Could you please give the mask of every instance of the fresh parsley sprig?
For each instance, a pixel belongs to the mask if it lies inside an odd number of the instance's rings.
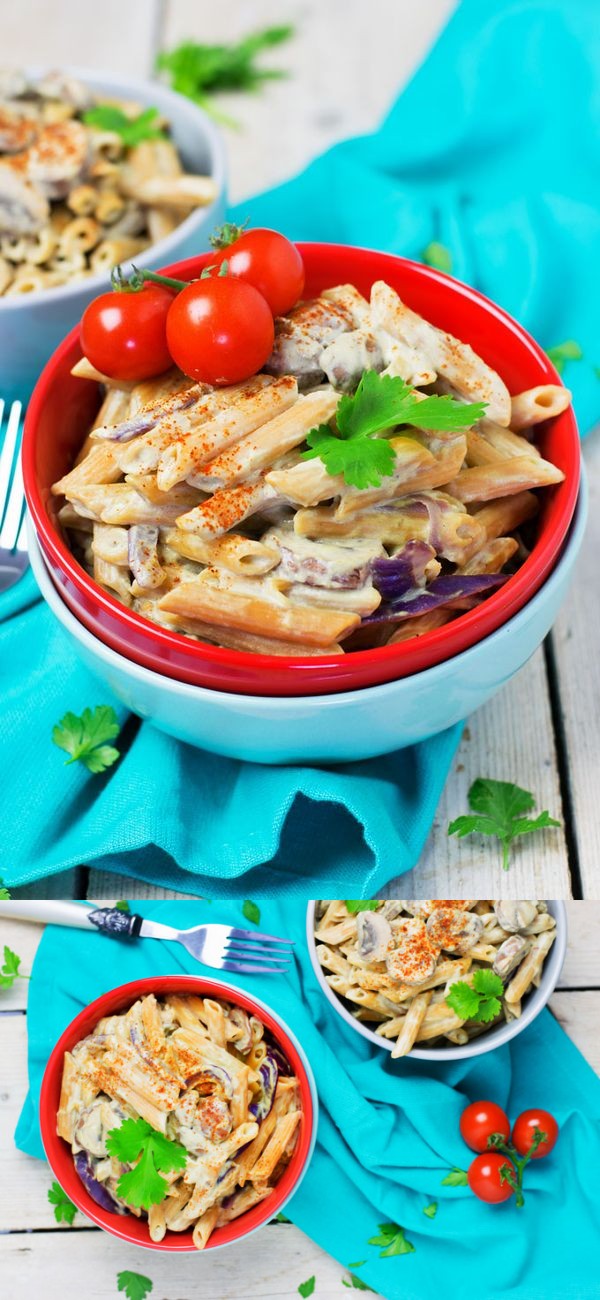
[[[435,240],[430,242],[422,252],[421,259],[425,264],[448,274],[452,272],[452,256],[449,249],[445,245]]]
[[[0,901],[5,901],[11,899],[11,895],[4,885],[3,879],[0,876]]]
[[[503,982],[493,971],[486,969],[477,969],[469,980],[459,980],[452,984],[445,998],[446,1005],[452,1009],[462,1020],[483,1023],[490,1023],[501,1011],[501,999],[504,989]]]
[[[247,899],[243,901],[242,908],[242,913],[245,919],[255,924],[260,924],[261,914],[259,906],[252,900]]]
[[[535,807],[534,795],[513,783],[486,778],[477,778],[468,791],[468,801],[473,813],[459,816],[449,824],[448,834],[462,837],[475,833],[498,837],[502,846],[502,866],[507,871],[510,864],[509,855],[511,843],[518,837],[549,827],[560,827],[561,823],[544,810],[536,818],[528,818],[523,815]]]
[[[314,1294],[316,1283],[316,1278],[314,1274],[304,1282],[299,1284],[297,1288],[298,1294],[305,1300]]]
[[[485,403],[464,404],[447,395],[419,396],[401,377],[379,374],[374,371],[364,371],[354,395],[343,395],[338,405],[335,417],[337,432],[324,423],[307,433],[308,450],[301,453],[303,459],[321,458],[329,475],[342,475],[347,484],[361,489],[380,486],[382,478],[393,475],[396,456],[393,447],[387,438],[374,435],[392,432],[401,424],[424,430],[461,432],[470,427],[484,415]]]
[[[368,1239],[368,1244],[382,1247],[379,1258],[383,1258],[413,1253],[415,1249],[414,1245],[407,1239],[403,1228],[395,1223],[385,1223],[379,1225],[379,1231],[378,1235]]]
[[[89,708],[85,709],[80,717],[69,711],[52,730],[52,741],[71,756],[65,762],[65,766],[80,760],[88,770],[94,774],[101,773],[114,764],[120,755],[119,750],[107,743],[119,734],[120,728],[116,713],[111,706],[99,705],[93,711]]]
[[[569,361],[577,361],[583,359],[583,351],[580,344],[576,340],[570,339],[552,346],[547,349],[547,355],[555,367],[558,373],[562,375],[565,365]]]
[[[145,1298],[153,1289],[153,1283],[147,1276],[131,1271],[126,1270],[120,1272],[117,1276],[117,1280],[118,1290],[125,1293],[127,1300],[145,1300]]]
[[[136,116],[129,116],[115,105],[100,104],[83,113],[83,123],[99,130],[111,132],[119,136],[127,149],[131,148],[145,140],[166,139],[166,134],[157,126],[157,119],[161,118],[157,107],[149,107]]]
[[[172,88],[200,105],[213,116],[230,126],[238,127],[239,123],[215,109],[211,97],[216,93],[226,91],[257,91],[265,81],[281,79],[288,75],[284,70],[258,67],[256,60],[260,54],[289,40],[295,34],[292,25],[276,25],[251,33],[240,41],[228,44],[210,45],[186,41],[169,51],[163,51],[157,58],[157,69],[166,73]]]
[[[77,1208],[64,1191],[57,1181],[53,1181],[52,1185],[47,1194],[48,1201],[54,1208],[54,1216],[57,1223],[66,1222],[69,1226],[73,1225],[74,1218],[77,1212]]]
[[[441,1181],[441,1185],[453,1187],[464,1186],[468,1186],[468,1177],[466,1172],[455,1166]]]
[[[344,900],[347,912],[352,915],[365,911],[374,911],[378,909],[380,903],[376,900]]]
[[[20,970],[21,958],[5,944],[3,952],[4,959],[2,967],[0,967],[0,988],[12,988],[17,978],[25,979],[29,980],[31,976],[23,974]]]
[[[369,1292],[374,1293],[374,1289],[369,1286],[359,1277],[355,1273],[349,1272],[349,1280],[342,1278],[342,1285],[349,1289],[353,1289],[364,1292]]]
[[[168,1180],[161,1175],[173,1172],[181,1172],[187,1165],[187,1151],[182,1145],[165,1137],[154,1129],[143,1119],[125,1119],[122,1124],[108,1133],[106,1143],[108,1154],[125,1164],[134,1166],[122,1176],[117,1185],[117,1193],[127,1204],[140,1209],[149,1209],[152,1205],[161,1203],[168,1190]]]

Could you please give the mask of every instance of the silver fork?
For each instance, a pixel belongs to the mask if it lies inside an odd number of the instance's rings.
[[[25,504],[20,453],[20,426],[22,407],[21,402],[15,401],[9,409],[4,439],[2,439],[2,426],[5,410],[5,402],[0,398],[0,593],[15,584],[29,565],[26,545]]]
[[[146,920],[137,914],[115,908],[64,901],[37,900],[0,902],[0,916],[31,921],[39,921],[88,930],[95,929],[103,933],[126,938],[152,938],[180,942],[197,961],[207,966],[241,974],[284,973],[288,970],[292,955],[293,941],[255,931],[219,924],[208,924],[182,930],[151,920]]]

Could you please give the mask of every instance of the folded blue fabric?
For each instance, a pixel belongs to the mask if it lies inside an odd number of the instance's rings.
[[[469,1295],[495,1300],[510,1294],[513,1300],[598,1300],[597,1253],[600,1228],[596,1175],[600,1158],[600,1081],[547,1010],[508,1046],[469,1061],[435,1064],[410,1060],[392,1061],[386,1051],[374,1048],[337,1016],[320,991],[306,951],[303,907],[296,902],[261,901],[260,929],[295,939],[297,963],[290,977],[236,977],[231,980],[269,1003],[293,1029],[305,1049],[315,1073],[321,1108],[316,1152],[304,1182],[285,1213],[312,1238],[388,1300],[437,1300],[442,1295]],[[33,1156],[43,1157],[38,1121],[39,1092],[46,1061],[60,1033],[85,1004],[113,986],[149,976],[202,970],[180,946],[151,940],[132,943],[49,926],[43,937],[34,964],[28,1010],[30,1091],[15,1134],[18,1147]],[[459,1135],[459,1116],[467,1102],[489,1097],[504,1107],[513,1121],[522,1110],[538,1104],[555,1114],[561,1131],[553,1156],[528,1166],[524,1207],[483,1205],[464,1187],[445,1187],[441,1182],[453,1167],[466,1169],[472,1157]],[[239,903],[142,902],[139,907],[144,916],[182,927],[205,921],[243,924]],[[415,1252],[384,1259],[368,1239],[378,1235],[379,1223],[401,1224]],[[434,1202],[439,1204],[434,1218],[423,1213]]]
[[[292,237],[358,243],[418,257],[433,238],[450,247],[455,272],[504,304],[547,346],[574,336],[581,344],[586,358],[567,366],[565,378],[575,391],[580,420],[586,429],[600,413],[594,318],[600,290],[598,176],[599,134],[593,116],[600,92],[600,38],[595,0],[524,0],[499,6],[464,0],[439,42],[376,134],[336,146],[290,183],[240,206],[239,214],[286,230]],[[416,862],[458,741],[458,728],[408,751],[352,767],[267,769],[213,757],[178,744],[144,724],[119,765],[102,778],[64,766],[49,742],[50,729],[63,713],[109,699],[80,666],[67,640],[39,607],[17,613],[17,593],[0,600],[0,690],[0,762],[5,826],[20,825],[19,841],[3,871],[9,884],[18,885],[84,861],[188,892],[227,893],[242,874],[245,889],[328,892],[341,886],[358,895],[372,892]],[[30,605],[31,580],[20,585]]]

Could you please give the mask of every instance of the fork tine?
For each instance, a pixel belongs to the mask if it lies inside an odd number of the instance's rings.
[[[289,968],[288,966],[280,966],[251,964],[247,964],[236,962],[225,961],[220,968],[229,971],[242,974],[277,973],[286,973]]]
[[[225,940],[226,944],[232,945],[252,951],[263,951],[271,956],[290,956],[293,944],[285,945],[283,944],[275,945],[270,942],[263,942],[261,938],[257,936],[256,941],[230,938]]]
[[[10,408],[5,436],[0,451],[0,529],[3,524],[10,493],[12,474],[19,430],[22,406],[20,402],[14,402]],[[0,423],[4,413],[4,401],[0,411]]]
[[[294,944],[294,941],[277,936],[266,934],[259,931],[253,931],[237,928],[231,928],[228,938],[233,939],[244,939],[256,941],[266,940],[274,943],[283,944]]]
[[[257,965],[268,965],[269,968],[275,970],[287,970],[290,966],[290,962],[276,962],[272,961],[267,957],[258,957],[254,960],[244,953],[232,952],[223,955],[225,960],[233,961],[237,963],[242,963],[253,968]]]
[[[18,536],[21,528],[24,506],[24,493],[21,462],[19,455],[14,468],[12,483],[7,501],[5,505],[4,517],[0,529],[0,545],[11,551],[15,548]]]
[[[265,953],[260,949],[255,953],[251,952],[246,948],[227,948],[222,955],[231,961],[256,962],[264,961],[269,963],[270,966],[287,966],[290,961],[291,953],[284,953],[281,958],[271,956],[271,953]]]

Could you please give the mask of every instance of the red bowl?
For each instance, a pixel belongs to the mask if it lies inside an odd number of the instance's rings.
[[[153,624],[125,607],[89,577],[66,547],[56,521],[57,503],[49,487],[70,468],[101,400],[97,384],[71,377],[70,369],[81,356],[78,328],[73,330],[47,364],[34,391],[24,425],[23,466],[27,502],[48,567],[69,609],[103,642],[135,662],[175,679],[220,690],[253,695],[287,696],[332,693],[378,684],[419,672],[466,649],[498,628],[524,605],[550,573],[567,533],[577,498],[580,473],[580,444],[575,417],[570,409],[538,429],[538,443],[543,455],[563,470],[565,481],[540,493],[537,541],[522,567],[482,603],[445,626],[412,641],[338,656],[306,657],[268,656],[210,646]],[[350,282],[367,295],[374,280],[385,279],[415,310],[470,344],[501,375],[511,392],[561,380],[545,353],[507,313],[473,289],[422,264],[375,251],[335,245],[303,244],[301,250],[307,271],[307,296],[340,282]],[[210,253],[166,269],[181,278],[193,278],[210,259]]]
[[[40,1097],[40,1127],[45,1154],[55,1177],[75,1205],[94,1223],[108,1232],[132,1244],[162,1251],[193,1251],[192,1232],[170,1233],[159,1244],[151,1240],[146,1222],[131,1215],[121,1216],[102,1209],[90,1196],[76,1172],[70,1145],[56,1134],[56,1120],[60,1097],[64,1054],[94,1029],[100,1019],[129,1007],[141,996],[153,993],[157,996],[173,993],[225,998],[260,1018],[286,1057],[299,1081],[302,1115],[297,1144],[289,1164],[270,1197],[229,1224],[215,1230],[208,1241],[207,1250],[230,1244],[252,1233],[275,1216],[300,1183],[311,1157],[316,1129],[316,1091],[313,1096],[314,1083],[296,1043],[290,1036],[290,1032],[268,1007],[239,988],[201,977],[189,976],[162,976],[134,981],[105,993],[80,1012],[63,1033],[50,1056],[43,1078]]]

